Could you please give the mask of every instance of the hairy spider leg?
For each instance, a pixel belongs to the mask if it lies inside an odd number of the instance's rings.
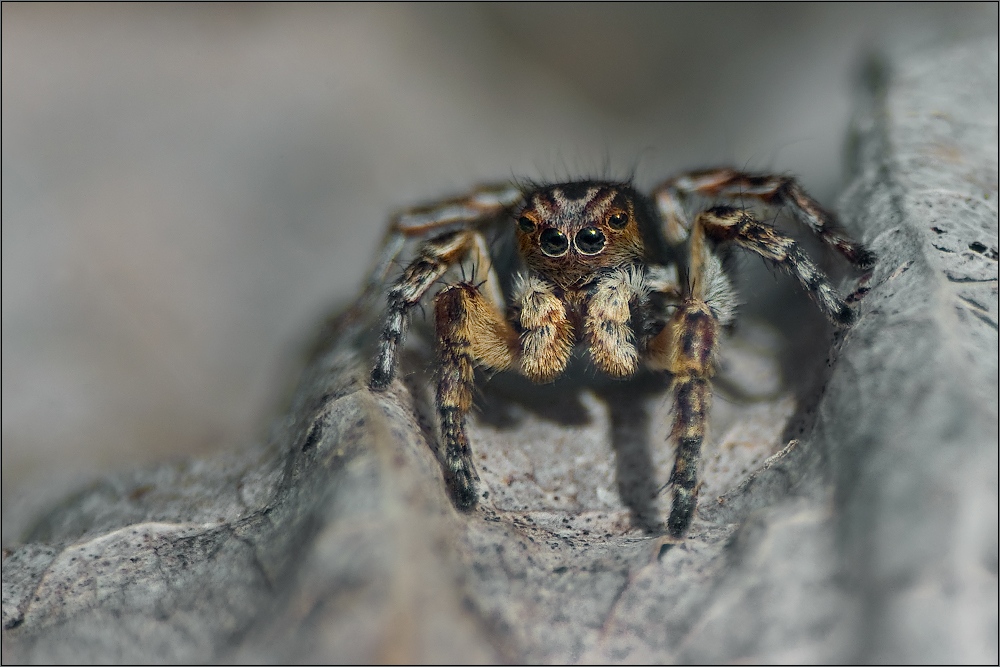
[[[474,228],[481,221],[495,216],[522,200],[522,193],[514,186],[505,184],[480,187],[463,197],[443,201],[436,204],[408,209],[394,218],[377,261],[367,280],[365,294],[373,293],[380,289],[390,268],[409,237],[419,237],[450,227],[459,227],[427,239],[418,246],[415,258],[389,289],[386,319],[379,342],[376,362],[371,374],[370,386],[376,390],[383,390],[394,378],[398,352],[406,333],[409,311],[419,303],[431,286],[453,266],[473,253],[477,266],[487,266],[487,290],[492,298],[501,299],[498,279],[491,265],[485,240]]]
[[[463,282],[443,289],[434,299],[438,363],[436,401],[441,427],[444,473],[457,505],[463,509],[472,508],[477,502],[476,483],[478,479],[465,429],[465,417],[472,405],[476,364],[497,371],[511,369],[517,357],[519,348],[518,334],[493,303],[471,282]]]
[[[429,205],[410,208],[394,216],[384,237],[378,254],[365,282],[364,295],[380,292],[388,274],[408,239],[425,236],[452,226],[469,226],[481,220],[498,215],[503,211],[518,204],[522,199],[522,193],[516,186],[507,183],[482,186],[461,197],[448,199]]]
[[[672,388],[674,397],[671,438],[676,444],[675,462],[667,484],[673,488],[673,498],[667,524],[668,534],[679,538],[687,531],[696,510],[698,487],[697,471],[706,434],[712,395],[711,378],[714,373],[721,328],[735,318],[736,295],[719,258],[713,251],[700,217],[696,221],[690,237],[690,265],[683,299],[664,328],[647,345],[647,359],[650,366],[668,370],[673,376]]]
[[[733,201],[749,197],[775,207],[788,207],[799,221],[807,226],[826,244],[834,248],[853,264],[862,269],[872,268],[876,260],[875,255],[861,244],[849,238],[838,226],[835,218],[806,193],[794,178],[788,176],[751,174],[728,168],[719,168],[692,172],[677,176],[657,188],[653,194],[665,223],[665,231],[669,241],[675,244],[683,240],[690,227],[683,212],[683,197],[689,194],[721,198]]]
[[[709,236],[718,242],[730,241],[764,258],[796,279],[804,288],[830,322],[841,327],[851,326],[856,318],[856,312],[832,285],[827,277],[809,256],[803,252],[795,241],[772,227],[758,222],[748,211],[724,206],[719,206],[703,212],[696,218],[696,227],[702,227]]]
[[[472,271],[471,282],[484,291],[486,296],[493,305],[499,308],[504,304],[504,297],[500,285],[485,238],[482,233],[474,233],[473,238],[473,246],[471,250],[472,258]]]
[[[404,339],[408,323],[409,311],[417,305],[432,285],[467,254],[473,245],[473,232],[469,230],[449,232],[427,240],[420,245],[415,258],[388,292],[386,320],[379,341],[376,362],[371,373],[370,385],[372,389],[381,390],[388,386],[395,374],[398,350]]]

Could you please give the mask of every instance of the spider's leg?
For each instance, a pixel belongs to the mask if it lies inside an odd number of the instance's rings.
[[[381,287],[408,238],[421,237],[441,231],[448,227],[472,223],[476,221],[498,215],[505,209],[515,206],[523,196],[518,187],[508,183],[482,186],[463,196],[405,210],[394,216],[383,240],[379,252],[366,280],[364,294],[377,293]]]
[[[638,367],[639,356],[634,325],[630,320],[633,307],[643,308],[649,291],[643,272],[637,266],[613,271],[600,279],[587,302],[584,330],[588,348],[593,362],[600,370],[614,377],[628,377],[634,374]]]
[[[472,459],[464,422],[472,403],[474,386],[474,369],[477,364],[493,370],[506,370],[512,366],[518,354],[518,334],[493,304],[472,283],[464,282],[444,289],[435,298],[435,318],[438,360],[436,400],[441,426],[444,472],[449,486],[459,507],[463,509],[474,507],[477,499],[475,483],[478,478]]]
[[[710,237],[719,242],[730,241],[761,256],[789,274],[803,286],[829,321],[838,326],[850,326],[854,321],[857,314],[833,286],[823,272],[792,238],[756,220],[749,212],[731,207],[719,206],[700,213],[696,221],[696,229],[701,228]]]
[[[386,319],[379,341],[376,361],[371,374],[370,387],[376,390],[384,389],[393,379],[396,367],[398,349],[405,335],[410,309],[419,303],[430,287],[452,266],[463,258],[473,244],[473,233],[470,229],[445,233],[425,241],[419,246],[416,257],[389,290]]]
[[[664,221],[667,237],[673,244],[684,237],[684,231],[691,229],[683,215],[683,200],[685,195],[691,194],[737,201],[749,198],[777,207],[787,207],[799,221],[807,226],[825,243],[838,251],[853,264],[863,269],[872,267],[877,258],[861,244],[851,239],[838,227],[835,217],[809,196],[794,178],[788,176],[751,174],[728,168],[719,168],[687,173],[674,178],[657,188],[653,195]]]
[[[646,349],[648,363],[655,368],[667,369],[673,376],[674,414],[671,436],[677,446],[674,466],[668,482],[673,487],[673,499],[667,526],[670,536],[681,537],[687,531],[697,506],[697,471],[703,442],[705,437],[711,400],[711,377],[714,371],[721,327],[734,319],[736,302],[735,293],[718,257],[712,250],[698,219],[692,232],[690,248],[691,258],[686,294],[665,327],[649,343]]]
[[[515,301],[520,311],[519,322],[522,332],[520,340],[521,354],[521,372],[535,383],[550,383],[564,371],[569,361],[575,341],[573,327],[563,302],[556,294],[552,284],[536,276],[530,275],[520,275],[515,286]]]
[[[484,236],[477,232],[473,238],[474,242],[471,252],[473,259],[473,273],[472,278],[474,282],[478,281],[477,286],[482,289],[489,301],[495,306],[499,308],[505,303],[497,274],[492,264],[491,256]]]
[[[414,208],[401,213],[395,217],[388,231],[378,258],[368,277],[362,299],[379,292],[389,270],[405,244],[407,238],[438,232],[436,236],[426,240],[418,247],[415,258],[389,290],[386,320],[379,342],[376,362],[371,374],[370,386],[377,390],[384,389],[391,381],[395,373],[397,353],[405,334],[410,309],[418,304],[432,284],[456,263],[461,261],[471,252],[488,257],[488,250],[475,228],[477,223],[498,215],[521,200],[522,194],[517,187],[508,184],[480,188],[463,197],[447,200],[434,205]],[[491,297],[498,298],[500,294],[494,275],[492,286],[488,288]]]
[[[679,246],[685,242],[689,236],[692,224],[685,210],[684,192],[675,187],[673,179],[655,189],[652,194],[658,212],[663,225],[663,229],[666,239],[671,246]]]

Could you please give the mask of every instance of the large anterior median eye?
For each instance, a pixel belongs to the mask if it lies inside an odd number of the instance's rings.
[[[553,228],[549,228],[542,232],[540,239],[540,246],[543,253],[548,256],[553,257],[561,256],[567,252],[569,244],[567,237],[561,232]]]
[[[605,236],[597,227],[588,227],[579,231],[575,238],[575,243],[576,247],[581,253],[591,255],[599,253],[603,248],[605,244]]]

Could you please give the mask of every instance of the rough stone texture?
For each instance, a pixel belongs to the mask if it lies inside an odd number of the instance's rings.
[[[856,181],[844,195],[844,216],[862,223],[882,261],[865,304],[865,319],[850,333],[822,403],[816,442],[828,454],[834,483],[841,577],[859,604],[859,636],[848,661],[993,662],[997,659],[997,438],[998,399],[997,40],[989,40],[893,60],[872,69],[877,93],[859,120],[859,137],[855,144]]]
[[[461,662],[996,662],[997,652],[997,44],[996,39],[895,56],[874,67],[853,143],[853,182],[843,198],[842,217],[880,256],[857,327],[834,340],[818,393],[810,380],[781,382],[805,363],[763,323],[745,322],[727,345],[712,422],[714,446],[706,452],[699,519],[684,542],[674,545],[655,530],[669,498],[654,493],[669,472],[671,451],[662,445],[669,422],[663,383],[649,379],[621,386],[574,378],[543,389],[500,377],[489,383],[470,429],[488,498],[476,513],[456,514],[444,493],[437,464],[426,374],[428,355],[417,334],[403,364],[406,376],[382,396],[364,389],[375,311],[368,300],[330,321],[287,412],[267,448],[102,480],[36,517],[4,517],[24,526],[22,543],[5,545],[3,568],[3,661]],[[799,354],[822,361],[826,352],[813,344]]]

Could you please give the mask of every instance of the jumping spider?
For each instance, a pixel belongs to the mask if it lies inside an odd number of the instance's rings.
[[[671,374],[674,392],[672,438],[676,443],[676,460],[668,482],[673,488],[673,499],[666,530],[675,537],[683,536],[692,520],[697,500],[697,471],[711,397],[711,383],[722,327],[733,321],[737,298],[722,263],[727,246],[735,245],[760,256],[798,280],[832,324],[845,328],[855,321],[855,311],[793,239],[759,221],[743,206],[716,206],[700,212],[691,223],[685,212],[685,200],[693,194],[737,204],[748,199],[773,207],[783,207],[858,268],[872,267],[876,257],[838,229],[833,218],[790,177],[750,174],[724,168],[682,174],[658,187],[647,197],[626,182],[592,181],[478,188],[467,196],[403,212],[393,222],[368,288],[379,286],[408,238],[422,238],[414,258],[388,291],[387,313],[370,382],[373,390],[384,390],[393,378],[411,310],[452,267],[471,264],[474,275],[443,287],[433,299],[437,347],[436,398],[443,448],[443,472],[457,505],[465,510],[477,504],[476,474],[464,421],[472,403],[475,366],[492,371],[516,370],[535,383],[550,383],[565,371],[577,344],[585,348],[594,367],[615,378],[632,377],[642,365]],[[503,236],[512,237],[517,250],[504,253]]]

